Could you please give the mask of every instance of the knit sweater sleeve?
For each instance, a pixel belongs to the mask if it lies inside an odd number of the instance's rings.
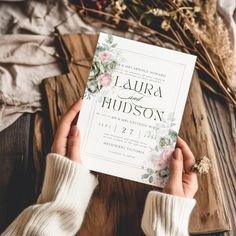
[[[45,176],[42,191],[36,204],[29,207],[24,210],[11,224],[3,233],[2,236],[14,236],[18,235],[25,236],[47,236],[51,235],[70,236],[75,235],[82,223],[85,212],[92,194],[98,182],[95,176],[90,173],[86,168],[62,156],[50,153],[47,157]]]
[[[163,236],[161,235],[170,236],[185,236],[189,235],[188,232],[188,226],[189,220],[192,210],[196,204],[196,200],[194,199],[179,197],[154,191],[150,191],[146,199],[146,201],[141,225],[144,232],[147,236]]]

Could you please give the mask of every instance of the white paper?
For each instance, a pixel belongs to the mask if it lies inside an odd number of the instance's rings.
[[[196,58],[195,56],[114,36],[100,33],[92,67],[90,73],[78,122],[78,126],[81,132],[81,156],[83,164],[92,170],[156,186],[163,187],[169,174],[169,161],[174,149],[191,80]]]

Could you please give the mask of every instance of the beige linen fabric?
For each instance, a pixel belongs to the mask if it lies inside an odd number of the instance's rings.
[[[55,53],[54,42],[54,37],[48,37],[37,35],[5,35],[0,37],[0,131],[12,124],[23,112],[34,112],[41,109],[41,94],[39,85],[43,79],[52,76],[61,74],[60,63],[53,55]]]
[[[55,27],[57,26],[62,33],[83,32],[93,32],[92,28],[84,24],[77,15],[66,7],[65,2],[61,0],[55,1],[31,1],[28,0],[20,2],[6,2],[0,1],[0,34],[3,34],[0,37],[0,131],[12,124],[15,120],[25,112],[32,113],[42,109],[40,85],[43,79],[53,76],[59,75],[63,73],[61,63],[58,59],[53,56],[56,50],[54,42],[55,36]]]

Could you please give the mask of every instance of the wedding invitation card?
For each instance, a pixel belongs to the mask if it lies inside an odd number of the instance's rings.
[[[81,154],[82,162],[88,169],[147,184],[163,187],[168,177],[169,171],[169,162],[174,149],[191,80],[196,58],[195,56],[111,35],[100,33],[91,69],[88,80],[78,121],[78,126],[81,133]]]

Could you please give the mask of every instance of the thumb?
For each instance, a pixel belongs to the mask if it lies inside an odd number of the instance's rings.
[[[165,189],[166,188],[171,192],[175,192],[175,189],[179,187],[180,185],[182,186],[183,165],[183,156],[182,152],[180,148],[176,148],[171,159],[170,164],[170,174],[168,178],[166,185]]]
[[[80,141],[81,139],[79,130],[77,126],[75,125],[71,127],[68,138],[67,149],[67,156],[72,160],[78,162],[76,163],[81,163],[80,156]]]

